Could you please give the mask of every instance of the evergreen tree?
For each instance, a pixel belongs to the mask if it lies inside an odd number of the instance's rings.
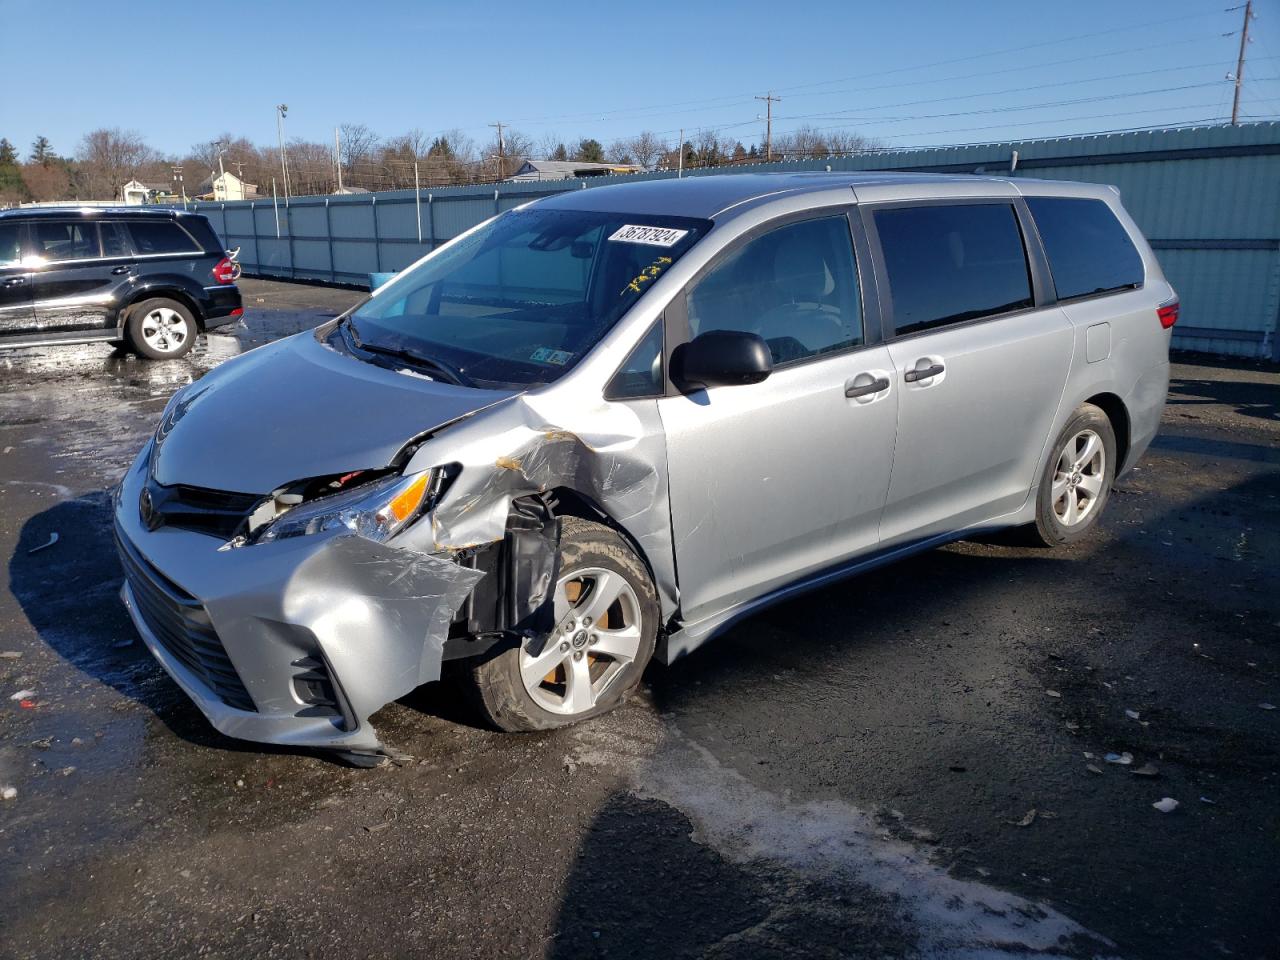
[[[29,162],[39,164],[43,166],[48,166],[56,156],[47,137],[40,135],[33,141],[31,153],[29,157]]]
[[[16,152],[10,141],[6,138],[0,138],[0,166],[6,166],[15,164],[17,160]]]
[[[605,158],[603,146],[599,141],[592,138],[584,138],[579,143],[574,159],[579,162],[603,163]]]

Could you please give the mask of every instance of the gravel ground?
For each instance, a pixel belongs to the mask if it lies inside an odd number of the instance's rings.
[[[1067,550],[1043,551],[961,542],[768,610],[672,668],[653,668],[641,693],[620,711],[572,730],[512,737],[486,731],[449,683],[432,684],[377,714],[379,731],[414,759],[364,772],[306,754],[257,748],[218,736],[143,650],[120,604],[105,492],[134,456],[173,390],[241,350],[311,326],[355,301],[358,291],[245,280],[245,326],[207,338],[187,361],[147,364],[95,347],[0,352],[0,552],[9,562],[0,608],[0,783],[18,794],[0,803],[0,956],[9,957],[755,957],[1280,957],[1280,712],[1262,706],[1280,703],[1280,371],[1272,366],[1178,357],[1163,432],[1138,469],[1120,483],[1096,536]],[[1166,796],[1181,804],[1168,815],[1151,806]],[[1128,752],[1131,765],[1107,764],[1104,754]]]

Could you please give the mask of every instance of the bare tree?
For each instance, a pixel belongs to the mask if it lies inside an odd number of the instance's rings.
[[[482,159],[487,162],[487,167],[490,177],[497,170],[499,180],[510,176],[522,165],[524,161],[535,154],[536,149],[530,137],[518,131],[504,126],[502,133],[502,142],[500,146],[495,129],[494,138],[484,147]],[[496,159],[500,154],[502,158],[501,170],[499,172]]]
[[[83,189],[92,197],[99,199],[117,199],[123,184],[145,173],[147,167],[154,169],[162,159],[135,131],[102,128],[89,133],[82,140],[77,153],[80,178]]]
[[[340,126],[339,131],[344,168],[354,168],[372,159],[379,142],[379,137],[364,123],[345,123]]]
[[[666,144],[655,134],[649,131],[643,131],[629,140],[628,151],[635,163],[646,168],[652,168],[667,148]]]
[[[631,147],[632,140],[623,138],[613,141],[605,152],[606,159],[613,163],[630,165],[634,163]]]
[[[305,141],[300,138],[288,141],[287,147],[290,169],[290,181],[295,196],[328,194],[336,187],[332,147],[328,144]]]

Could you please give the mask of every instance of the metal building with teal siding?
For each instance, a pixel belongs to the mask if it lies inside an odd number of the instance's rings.
[[[1172,341],[1177,348],[1280,361],[1280,123],[1255,123],[1234,127],[1225,125],[871,153],[844,157],[743,165],[684,174],[696,175],[777,170],[867,170],[977,173],[1106,183],[1119,187],[1125,204],[1153,245],[1168,277],[1182,297],[1182,313]],[[325,197],[302,197],[275,205],[269,200],[193,205],[209,217],[229,246],[241,246],[245,271],[261,275],[361,283],[370,272],[399,269],[444,241],[497,212],[549,193],[675,175],[665,172],[617,177],[498,184]]]

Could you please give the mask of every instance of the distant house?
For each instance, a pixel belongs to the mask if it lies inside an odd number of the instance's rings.
[[[195,199],[218,201],[234,201],[254,198],[258,196],[258,185],[246,182],[229,172],[223,172],[204,181],[197,186],[194,195]]]
[[[605,176],[644,172],[644,167],[629,164],[544,160],[527,160],[509,179],[515,181],[540,180],[556,180],[580,177]]]

